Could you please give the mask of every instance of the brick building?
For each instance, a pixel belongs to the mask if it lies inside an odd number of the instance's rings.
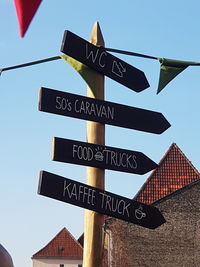
[[[200,266],[200,196],[199,192],[200,188],[200,174],[176,144],[173,143],[159,163],[159,167],[154,170],[137,194],[134,199],[144,203],[155,205],[163,214],[167,222],[154,230],[147,229],[136,225],[112,218],[105,219],[104,240],[103,267],[177,267],[184,267]],[[33,267],[77,267],[82,266],[83,252],[83,234],[78,241],[64,228],[45,246],[45,247],[32,256]]]
[[[147,229],[133,224],[110,218],[106,221],[106,230],[107,236],[105,240],[106,253],[104,255],[104,266],[115,267],[119,266],[124,267],[172,267],[184,267],[200,266],[200,193],[200,174],[183,153],[176,144],[172,144],[160,162],[158,168],[153,171],[134,199],[142,202],[155,205],[163,214],[167,222],[154,230]]]

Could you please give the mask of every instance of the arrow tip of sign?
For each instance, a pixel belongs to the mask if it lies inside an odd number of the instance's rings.
[[[98,21],[93,25],[92,31],[90,37],[90,42],[95,45],[101,46],[105,46],[105,44],[102,32]]]
[[[160,210],[156,207],[153,208],[155,208],[155,212],[154,216],[155,216],[153,220],[152,219],[152,223],[150,229],[155,229],[160,226],[166,223],[166,220]]]
[[[155,229],[162,225],[166,223],[166,221],[164,217],[160,218],[159,222],[158,222],[153,225],[152,225],[151,229]]]

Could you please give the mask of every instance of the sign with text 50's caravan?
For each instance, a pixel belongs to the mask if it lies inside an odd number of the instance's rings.
[[[149,87],[149,84],[146,78],[144,73],[140,70],[132,66],[107,52],[103,47],[99,47],[92,44],[71,32],[69,31],[65,31],[61,48],[61,52],[65,53],[67,55],[77,60],[100,73],[107,76],[112,79],[137,92],[139,92]]]
[[[75,164],[94,167],[104,169],[108,169],[118,171],[131,173],[138,174],[144,174],[150,171],[158,166],[157,164],[141,152],[134,151],[105,146],[72,140],[55,137],[53,138],[52,153],[52,159],[56,161]]]
[[[154,229],[166,222],[161,213],[156,207],[138,202],[103,190],[100,190],[94,187],[65,178],[45,171],[40,171],[40,179],[38,189],[38,194],[58,200],[63,202],[68,203],[106,215],[113,217],[136,224],[142,226],[146,228]]]
[[[40,88],[39,97],[39,110],[45,112],[82,119],[90,121],[94,121],[106,124],[138,130],[151,133],[160,134],[166,130],[170,127],[169,123],[161,113],[153,111],[128,106],[106,101],[91,98],[69,93],[50,89],[48,88]]]

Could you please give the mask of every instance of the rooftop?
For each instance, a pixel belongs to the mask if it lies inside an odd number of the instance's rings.
[[[134,199],[143,203],[150,204],[157,200],[162,198],[183,187],[191,183],[196,180],[200,179],[200,174],[198,171],[187,158],[178,146],[174,142],[159,163],[157,168],[153,171],[147,180],[139,191],[134,198]]]
[[[41,258],[57,258],[76,259],[82,259],[83,257],[83,248],[80,243],[76,240],[66,228],[63,228],[47,245],[32,256],[32,259]]]

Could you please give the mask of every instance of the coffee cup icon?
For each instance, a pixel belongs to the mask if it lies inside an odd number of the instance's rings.
[[[146,212],[145,214],[142,210],[144,209],[140,206],[139,208],[135,210],[135,216],[138,220],[142,220],[141,219],[146,217]]]

